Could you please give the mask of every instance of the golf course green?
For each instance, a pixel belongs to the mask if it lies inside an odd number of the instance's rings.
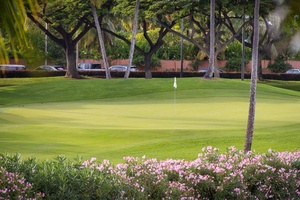
[[[113,79],[109,80],[92,78],[73,80],[60,77],[52,78],[26,78],[0,79],[0,153],[7,153],[11,154],[20,153],[23,158],[33,157],[42,160],[51,159],[59,155],[64,155],[70,158],[74,158],[78,156],[88,159],[95,157],[99,160],[107,159],[114,163],[122,162],[124,156],[143,157],[165,159],[169,158],[190,160],[196,158],[203,147],[212,146],[224,151],[231,145],[242,150],[244,145],[248,114],[250,81],[224,79],[214,80],[204,80],[200,78],[177,78],[177,89],[173,88],[173,78],[137,79]],[[292,151],[300,148],[300,82],[268,81],[258,83],[256,106],[255,127],[252,150],[259,153],[267,152],[268,148],[278,151]]]

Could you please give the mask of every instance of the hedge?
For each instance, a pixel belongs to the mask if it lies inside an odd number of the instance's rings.
[[[37,77],[44,77],[61,76],[65,76],[66,71],[6,71],[4,72],[0,73],[0,78],[14,78]],[[275,73],[268,73],[263,75],[263,79],[281,80],[296,81],[300,81],[300,75],[298,74]],[[152,78],[167,78],[180,77],[180,72],[152,72]],[[91,71],[85,70],[87,71],[79,71],[79,74],[83,76],[88,76],[92,77],[105,78],[105,71],[95,71],[89,70]],[[224,73],[220,73],[220,78],[238,79],[242,78],[241,77],[241,73],[229,72]],[[182,77],[203,77],[204,73],[194,72],[184,72]],[[138,78],[145,78],[145,72],[131,72],[129,77]],[[114,78],[123,78],[125,73],[126,72],[111,72],[111,76]],[[251,79],[251,74],[245,72],[244,77],[246,79]]]

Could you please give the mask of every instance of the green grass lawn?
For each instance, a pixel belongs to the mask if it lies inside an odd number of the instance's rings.
[[[78,155],[88,159],[95,156],[98,160],[107,159],[114,163],[121,162],[124,156],[153,157],[160,159],[172,158],[177,159],[195,159],[203,147],[210,146],[216,147],[223,151],[230,146],[234,146],[242,150],[244,144],[249,102],[249,80],[244,81],[223,79],[217,80],[203,80],[199,78],[177,78],[178,88],[174,92],[173,79],[125,79],[89,79],[73,80],[57,78],[7,79],[0,79],[0,152],[19,153],[24,157],[35,157],[39,159],[50,159],[58,155],[63,155],[72,158]],[[270,148],[279,151],[299,149],[300,139],[300,90],[300,82],[287,82],[269,81],[258,84],[257,103],[255,130],[253,141],[253,150],[260,153],[265,152]]]

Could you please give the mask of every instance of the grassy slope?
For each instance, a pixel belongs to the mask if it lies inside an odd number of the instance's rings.
[[[43,159],[52,158],[60,153],[70,157],[81,155],[86,158],[94,156],[100,159],[108,159],[114,162],[120,162],[123,156],[139,156],[156,157],[160,159],[172,158],[194,159],[203,147],[210,145],[217,147],[224,151],[228,146],[235,146],[242,149],[244,142],[248,108],[249,82],[236,80],[221,80],[207,81],[196,78],[177,79],[178,89],[174,92],[172,85],[174,79],[133,79],[127,80],[119,79],[107,80],[99,79],[67,80],[63,78],[50,78],[46,79],[0,79],[0,86],[13,85],[8,87],[0,87],[0,152],[19,153],[26,157],[31,156]],[[300,107],[300,92],[279,88],[280,83],[268,82],[276,87],[263,84],[259,84],[258,88],[255,130],[253,149],[258,152],[263,152],[270,148],[280,151],[285,150],[292,150],[299,147],[300,135],[299,111]],[[299,88],[300,83],[292,81],[292,88]]]

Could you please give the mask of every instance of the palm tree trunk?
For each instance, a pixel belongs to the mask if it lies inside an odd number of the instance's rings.
[[[91,6],[94,19],[98,35],[98,37],[101,49],[102,55],[103,60],[106,74],[106,79],[110,79],[111,78],[111,74],[110,74],[108,62],[106,52],[102,35],[102,31],[99,23],[98,17],[96,11],[95,5],[92,3],[91,2]]]
[[[215,0],[211,0],[210,7],[210,45],[209,66],[207,72],[205,73],[204,78],[210,78],[213,76],[215,69],[214,71],[215,65]]]
[[[255,109],[256,103],[256,91],[257,75],[258,55],[259,35],[259,10],[260,0],[255,0],[254,21],[254,35],[252,53],[252,67],[251,78],[250,95],[250,99],[248,117],[248,121],[246,133],[246,138],[244,147],[244,151],[245,153],[249,151],[251,151],[252,142],[254,129]]]
[[[130,66],[131,68],[134,53],[135,43],[136,35],[137,31],[138,15],[140,0],[137,0],[136,4],[135,9],[134,21],[132,34],[131,45],[129,56],[129,60],[127,70],[124,77],[126,79],[128,79],[130,74]]]

